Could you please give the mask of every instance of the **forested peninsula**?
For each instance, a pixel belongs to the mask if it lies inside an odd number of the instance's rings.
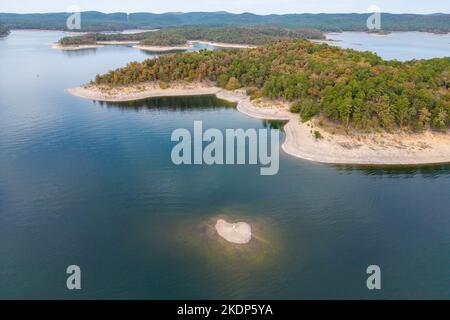
[[[59,42],[60,46],[94,45],[109,42],[136,42],[143,46],[176,46],[187,45],[189,41],[203,41],[232,44],[253,45],[263,45],[275,41],[299,39],[325,39],[324,34],[317,30],[293,29],[270,27],[233,27],[211,28],[190,26],[182,28],[171,28],[132,34],[112,34],[90,33],[80,36],[62,38]]]
[[[123,86],[146,82],[160,82],[168,84],[179,81],[194,82],[211,82],[222,88],[230,90],[244,88],[253,99],[264,97],[273,100],[283,100],[290,103],[291,111],[298,113],[304,121],[316,117],[321,117],[347,129],[358,129],[365,130],[382,129],[386,130],[405,129],[419,131],[429,128],[436,130],[448,130],[450,122],[450,58],[441,58],[403,62],[383,60],[374,53],[343,49],[323,44],[315,44],[308,41],[284,41],[249,50],[203,51],[197,52],[165,55],[155,59],[149,59],[142,62],[133,62],[124,67],[96,77],[94,85]]]

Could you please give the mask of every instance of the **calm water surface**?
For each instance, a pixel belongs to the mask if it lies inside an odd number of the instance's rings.
[[[49,48],[63,33],[16,31],[0,43],[0,298],[128,299],[245,298],[364,298],[450,298],[450,170],[448,166],[421,168],[353,168],[322,165],[296,159],[281,152],[279,175],[260,177],[258,166],[174,166],[170,159],[172,130],[182,127],[192,128],[194,120],[203,120],[204,127],[229,128],[261,128],[271,124],[244,116],[231,107],[211,97],[161,99],[129,104],[102,104],[70,96],[63,89],[85,83],[99,73],[121,66],[132,60],[142,60],[150,56],[132,48],[112,46],[96,50],[65,53]],[[249,248],[235,249],[211,239],[210,225],[219,215],[253,222],[260,238]],[[447,52],[448,39],[436,45],[437,36],[429,35],[430,44],[406,54],[396,46],[386,50],[408,60],[413,53],[441,56],[443,50]],[[73,263],[82,268],[82,290],[74,293],[66,289],[66,267]],[[366,289],[366,268],[373,263],[382,268],[382,290],[374,293]],[[378,41],[388,38],[367,36]]]
[[[427,59],[439,57],[446,57],[450,56],[450,34],[435,34],[420,32],[396,32],[385,35],[371,34],[359,32],[344,32],[342,33],[332,33],[326,35],[328,39],[337,41],[331,43],[344,48],[348,48],[365,51],[373,51],[385,59],[396,59],[402,61],[416,59]]]

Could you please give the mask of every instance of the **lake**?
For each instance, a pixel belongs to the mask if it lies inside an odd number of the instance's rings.
[[[439,57],[446,57],[450,56],[450,34],[435,34],[420,32],[394,32],[386,35],[363,33],[365,32],[344,32],[342,33],[331,33],[326,35],[328,40],[336,40],[329,43],[345,48],[366,51],[371,51],[376,53],[383,58],[391,60],[394,59],[402,61],[417,59],[429,59]]]
[[[297,159],[280,152],[280,170],[276,176],[260,176],[258,166],[175,166],[170,160],[172,131],[177,128],[192,128],[194,120],[202,120],[205,128],[261,128],[277,125],[248,117],[213,97],[167,98],[120,104],[97,103],[71,96],[63,90],[92,80],[95,75],[124,65],[133,60],[141,61],[152,56],[139,50],[122,46],[109,46],[95,50],[64,52],[52,49],[51,44],[63,36],[62,32],[13,31],[8,38],[0,40],[0,239],[0,298],[5,299],[296,299],[363,299],[450,298],[450,166],[387,168],[369,168],[323,165]],[[223,244],[212,236],[210,227],[218,216],[251,222],[259,235],[255,245],[237,248]],[[441,56],[443,51],[448,52],[448,40],[438,42],[442,36],[423,34],[424,40],[405,51],[385,42],[382,51],[398,59],[410,59],[412,55]],[[383,290],[369,291],[366,287],[366,268],[373,264],[381,266]],[[66,268],[70,265],[79,265],[82,273],[82,291],[69,291],[66,287]],[[372,49],[389,37],[359,36],[357,41]],[[353,39],[353,35],[341,34],[342,39]]]

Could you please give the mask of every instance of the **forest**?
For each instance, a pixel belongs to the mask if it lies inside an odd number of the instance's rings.
[[[304,40],[275,42],[255,49],[243,50],[220,50],[216,51],[204,50],[198,52],[163,55],[156,59],[148,59],[142,62],[131,62],[126,66],[96,77],[92,84],[117,86],[150,81],[169,83],[173,81],[212,82],[221,87],[232,90],[244,87],[252,98],[266,97],[272,99],[282,99],[291,102],[293,112],[298,112],[304,121],[319,115],[347,128],[370,130],[379,128],[384,130],[401,129],[411,129],[419,131],[429,128],[440,130],[448,130],[450,123],[450,58],[438,58],[427,60],[414,60],[406,62],[386,61],[373,53],[338,48],[324,44],[317,44]]]
[[[170,28],[153,31],[131,34],[111,34],[91,33],[80,36],[63,38],[59,41],[61,45],[69,45],[94,44],[98,41],[140,41],[140,45],[157,45],[161,46],[186,44],[190,40],[199,40],[228,43],[258,45],[262,45],[274,41],[300,39],[324,39],[325,37],[323,33],[317,30],[293,29],[257,26],[258,27],[226,27],[212,28],[193,26],[188,26],[183,28]]]
[[[82,25],[80,31],[96,32],[105,31],[118,31],[126,29],[148,29],[199,25],[211,27],[268,25],[286,28],[318,29],[325,32],[354,31],[367,31],[366,22],[370,14],[345,13],[339,14],[307,14],[259,15],[248,13],[236,14],[223,12],[157,13],[104,13],[92,11],[81,12]],[[382,13],[382,25],[383,31],[423,31],[440,33],[445,32],[450,32],[450,15],[437,13],[428,15],[410,14],[394,14]],[[67,30],[66,21],[70,13],[17,14],[11,13],[0,13],[0,23],[4,24],[13,29],[44,29]]]

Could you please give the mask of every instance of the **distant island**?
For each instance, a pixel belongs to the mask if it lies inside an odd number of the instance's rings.
[[[10,32],[9,28],[3,25],[0,25],[0,37],[4,37],[8,36]]]
[[[291,29],[259,26],[257,27],[220,27],[212,28],[191,26],[182,28],[170,28],[139,33],[129,34],[112,34],[90,33],[80,36],[63,37],[58,43],[59,48],[86,48],[86,46],[91,46],[109,44],[136,44],[136,47],[144,50],[155,51],[165,51],[184,50],[189,49],[193,41],[204,42],[218,46],[229,47],[241,47],[263,45],[275,41],[302,39],[325,39],[324,34],[318,30],[296,29]]]
[[[358,14],[354,13],[330,14],[307,14],[259,15],[248,13],[236,14],[225,12],[164,13],[160,14],[150,13],[104,13],[91,11],[81,13],[83,22],[81,31],[95,32],[104,31],[119,31],[127,29],[149,29],[175,27],[182,27],[196,25],[211,27],[250,26],[270,25],[276,27],[299,29],[316,29],[326,32],[359,31],[367,31],[366,22],[371,13]],[[418,31],[438,33],[450,33],[450,14],[432,14],[428,15],[412,14],[396,14],[382,13],[382,32],[403,31]],[[12,29],[40,29],[67,30],[66,21],[70,14],[63,13],[22,14],[0,13],[0,22]]]
[[[96,100],[120,101],[165,95],[208,94],[214,93],[221,98],[237,102],[239,111],[258,118],[287,120],[285,151],[298,157],[321,162],[375,164],[402,164],[450,162],[450,95],[449,90],[450,58],[440,58],[405,62],[387,61],[370,52],[362,52],[299,40],[275,42],[255,49],[241,50],[212,51],[172,54],[140,62],[133,62],[124,67],[96,77],[90,84],[69,90],[72,94]]]

